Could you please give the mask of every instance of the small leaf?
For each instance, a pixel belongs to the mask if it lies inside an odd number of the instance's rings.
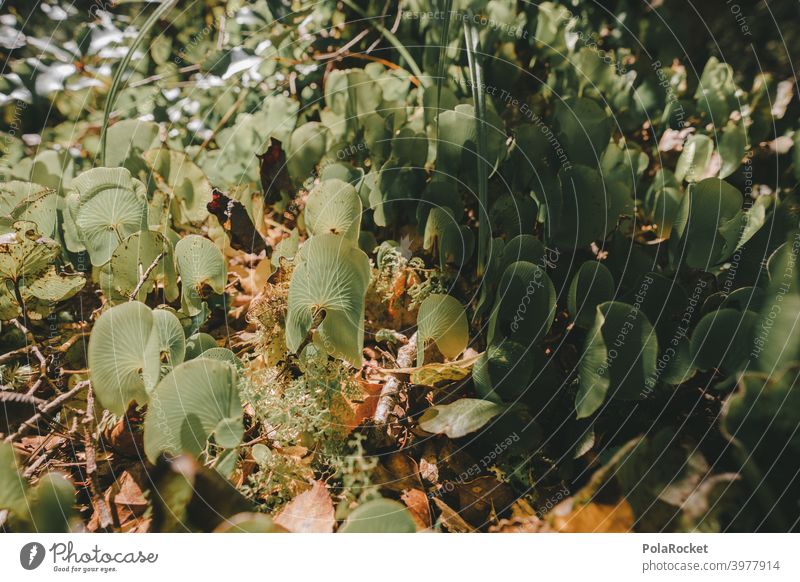
[[[437,405],[430,408],[420,417],[419,424],[422,429],[428,432],[436,434],[444,434],[451,438],[459,438],[478,430],[495,417],[508,409],[504,406],[484,399],[462,398],[451,404]]]
[[[327,233],[340,235],[354,243],[358,242],[362,210],[361,200],[354,187],[350,184],[337,179],[330,179],[321,182],[312,189],[308,196],[305,209],[305,217],[306,225],[310,234],[315,235]]]
[[[175,255],[181,279],[182,293],[182,307],[189,316],[194,316],[200,313],[203,300],[207,295],[207,288],[218,294],[223,293],[227,279],[227,272],[224,258],[221,252],[210,240],[198,235],[189,235],[178,242],[175,249]]]
[[[448,295],[430,295],[420,305],[417,318],[418,334],[422,343],[418,350],[417,366],[421,366],[424,362],[424,342],[433,341],[444,356],[450,359],[456,358],[467,346],[469,342],[469,330],[465,310],[459,301]]]

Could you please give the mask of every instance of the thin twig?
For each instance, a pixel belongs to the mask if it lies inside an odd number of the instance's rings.
[[[87,394],[87,403],[84,421],[84,445],[86,464],[86,474],[88,482],[88,488],[91,495],[91,501],[98,516],[100,528],[104,530],[109,530],[113,525],[113,521],[110,510],[102,492],[97,475],[96,452],[94,445],[93,432],[95,427],[94,408],[94,395],[91,386]]]
[[[138,295],[142,287],[152,273],[158,265],[160,261],[165,255],[165,251],[162,251],[145,271],[137,284],[135,288],[129,297],[129,301],[134,301]]]
[[[90,385],[90,381],[84,381],[79,383],[69,391],[55,398],[46,405],[40,408],[38,412],[26,421],[21,424],[17,431],[6,438],[4,442],[10,442],[28,433],[30,429],[34,428],[43,417],[50,416],[59,409],[79,392]]]

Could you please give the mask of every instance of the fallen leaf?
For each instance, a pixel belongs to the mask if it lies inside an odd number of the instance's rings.
[[[424,491],[417,489],[407,489],[402,492],[401,499],[409,509],[414,520],[417,524],[419,529],[426,529],[431,527],[431,516],[428,498]]]
[[[293,533],[332,533],[335,523],[333,502],[325,485],[319,481],[315,481],[311,489],[297,496],[280,511],[273,521]]]
[[[635,518],[630,504],[624,499],[619,500],[616,504],[604,504],[591,502],[575,506],[574,498],[568,498],[555,507],[549,515],[551,526],[557,531],[564,533],[626,533],[632,531]]]

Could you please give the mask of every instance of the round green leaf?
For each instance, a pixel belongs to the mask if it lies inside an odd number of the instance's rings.
[[[462,398],[451,404],[433,406],[425,411],[419,420],[420,427],[425,431],[436,434],[444,434],[451,438],[459,438],[479,430],[492,419],[506,410],[506,407],[488,400],[468,398]]]
[[[290,350],[297,351],[308,335],[317,320],[322,319],[316,331],[327,353],[356,365],[361,363],[364,333],[363,323],[365,297],[370,278],[369,258],[345,238],[332,234],[321,234],[309,239],[299,251],[298,264],[293,273],[290,284],[286,322],[286,343]]]
[[[152,394],[144,426],[144,451],[151,462],[155,462],[161,452],[173,455],[187,453],[197,457],[205,450],[208,439],[213,435],[219,444],[225,448],[233,448],[240,442],[243,434],[242,407],[237,388],[238,380],[234,368],[226,363],[203,358],[199,358],[181,364],[159,382]]]
[[[178,242],[175,248],[175,256],[181,279],[183,309],[190,316],[194,316],[200,313],[203,300],[207,295],[207,288],[218,294],[223,294],[227,279],[227,272],[224,258],[221,252],[210,240],[198,235],[189,235]]]
[[[76,227],[76,235],[88,252],[93,266],[100,266],[109,261],[118,245],[130,235],[141,230],[147,230],[147,211],[146,188],[140,181],[133,178],[126,168],[94,168],[78,176],[72,183],[72,193],[69,200],[70,211]]]
[[[328,233],[340,235],[353,242],[357,242],[360,230],[360,225],[362,210],[362,202],[355,188],[350,184],[337,179],[331,179],[321,182],[312,189],[308,196],[305,211],[305,220],[309,233],[313,235]]]
[[[507,266],[500,280],[496,294],[495,306],[489,321],[489,342],[494,343],[496,337],[505,337],[526,345],[540,342],[550,330],[556,314],[556,292],[551,280],[542,267],[525,261],[518,261]]]
[[[159,353],[151,348],[150,339],[154,325],[154,318],[151,310],[140,302],[129,302],[112,308],[102,314],[95,324],[91,334],[88,349],[88,361],[93,388],[100,404],[113,413],[119,416],[123,415],[132,401],[140,405],[148,402],[143,373],[146,367],[151,370],[156,369],[159,365],[157,361],[146,362],[150,359],[158,360]]]

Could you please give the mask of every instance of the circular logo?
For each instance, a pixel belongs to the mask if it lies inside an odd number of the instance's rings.
[[[33,570],[40,566],[45,557],[45,549],[43,545],[37,542],[30,542],[23,546],[20,552],[20,562],[23,568],[27,570]]]

